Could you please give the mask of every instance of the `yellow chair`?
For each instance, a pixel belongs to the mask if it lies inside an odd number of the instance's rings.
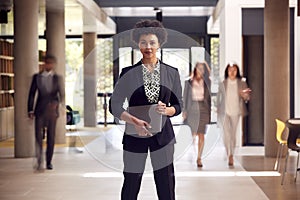
[[[283,139],[282,136],[284,131],[286,127],[285,123],[282,121],[278,119],[275,119],[276,123],[276,138],[279,143],[279,146],[277,151],[277,155],[274,167],[274,170],[280,170],[280,162],[279,157],[281,160],[282,156],[282,152],[283,146],[287,145],[287,139]]]
[[[284,138],[283,140],[283,133],[286,128],[286,124],[282,121],[278,119],[275,119],[277,127],[276,132],[276,138],[280,145],[277,152],[277,158],[275,163],[274,170],[276,170],[278,166],[278,171],[280,171],[280,163],[279,156],[281,160],[282,154],[282,150],[283,146],[288,144],[287,141],[287,135],[285,140]],[[283,170],[282,175],[281,185],[283,185],[286,171],[287,167],[287,163],[289,155],[289,151],[296,151],[298,154],[296,164],[296,170],[294,181],[295,179],[295,183],[297,179],[297,172],[300,171],[300,170],[298,167],[299,162],[299,158],[300,150],[298,149],[292,149],[288,148],[287,151],[285,161],[285,165]],[[297,139],[295,143],[300,144],[300,139]]]

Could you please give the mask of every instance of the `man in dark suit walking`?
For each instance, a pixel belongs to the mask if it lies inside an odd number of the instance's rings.
[[[46,167],[49,171],[53,169],[52,160],[54,150],[56,122],[59,114],[59,103],[63,101],[64,95],[64,91],[61,77],[55,73],[54,68],[57,62],[55,57],[51,55],[46,55],[44,68],[40,73],[34,74],[31,85],[29,93],[28,102],[28,115],[31,120],[35,117],[35,127],[36,149],[37,166],[36,167],[37,170],[42,170],[43,152],[43,142],[44,130],[46,127],[47,137],[46,162]],[[36,104],[35,102],[35,98],[37,94]]]

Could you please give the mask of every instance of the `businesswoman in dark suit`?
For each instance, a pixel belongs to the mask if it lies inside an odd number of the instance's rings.
[[[173,160],[175,137],[173,128],[169,117],[181,114],[182,100],[182,91],[179,74],[177,69],[162,62],[156,57],[156,52],[166,40],[167,33],[162,24],[156,20],[143,20],[136,23],[132,33],[132,39],[138,46],[142,55],[142,59],[134,65],[123,69],[117,82],[110,100],[110,112],[117,118],[125,121],[127,126],[134,126],[135,130],[135,134],[126,134],[126,128],[123,138],[123,154],[124,170],[123,168],[124,180],[121,195],[121,200],[136,200],[139,192],[145,165],[146,158],[149,150],[153,169],[158,198],[161,200],[175,200],[175,177],[174,173]],[[160,131],[156,133],[150,132],[150,123],[137,117],[127,110],[123,108],[123,104],[126,99],[129,107],[156,104],[156,112],[162,114],[162,127]]]
[[[37,170],[43,170],[42,163],[43,157],[42,153],[43,151],[42,147],[43,143],[43,133],[44,127],[47,127],[47,138],[46,161],[46,167],[49,171],[53,169],[52,160],[54,148],[55,140],[55,135],[56,123],[58,116],[59,111],[58,110],[59,104],[64,98],[64,92],[62,80],[60,76],[55,73],[54,68],[56,64],[56,58],[51,55],[46,55],[44,69],[40,73],[34,74],[31,85],[28,98],[28,115],[32,120],[35,116],[35,128],[36,148],[37,166]],[[35,107],[34,108],[35,97],[37,96]]]
[[[198,141],[197,166],[203,168],[202,159],[201,159],[204,146],[204,141],[205,137],[204,136],[206,132],[206,125],[210,123],[211,104],[210,87],[210,81],[209,76],[210,70],[207,63],[201,62],[197,62],[194,68],[192,77],[189,80],[185,81],[184,94],[183,96],[184,100],[183,117],[186,122],[190,127],[194,136],[198,136]]]

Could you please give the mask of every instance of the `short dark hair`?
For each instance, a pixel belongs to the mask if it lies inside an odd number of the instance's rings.
[[[137,44],[139,43],[140,36],[143,35],[153,34],[156,35],[161,46],[167,41],[167,32],[161,22],[157,20],[153,20],[145,19],[147,20],[142,20],[136,23],[131,33],[132,40]]]
[[[231,67],[236,67],[237,69],[237,73],[236,77],[239,79],[241,79],[242,78],[240,73],[239,66],[235,63],[228,63],[226,67],[224,76],[226,80],[228,77],[228,69]]]
[[[46,54],[44,58],[44,60],[46,63],[48,59],[48,62],[50,60],[54,62],[55,64],[57,61],[57,60],[55,56],[51,54]]]

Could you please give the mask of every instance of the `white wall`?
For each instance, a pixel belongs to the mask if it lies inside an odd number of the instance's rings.
[[[263,8],[266,0],[226,0],[220,0],[208,24],[208,29],[215,33],[219,33],[220,45],[220,72],[221,80],[223,80],[223,76],[224,72],[226,66],[229,61],[233,61],[237,62],[241,69],[243,68],[242,63],[242,25],[241,12],[242,8]],[[297,9],[295,9],[295,75],[295,117],[300,117],[300,63],[298,58],[300,54],[300,17],[297,17]],[[241,144],[242,133],[240,127],[237,140],[238,146],[242,145]],[[290,7],[294,7],[297,8],[297,0],[290,0]]]
[[[232,61],[237,63],[241,69],[243,68],[241,64],[242,64],[242,35],[241,12],[241,8],[238,0],[233,0],[229,1],[223,0],[223,9],[221,10],[219,19],[220,23],[220,31],[219,35],[220,41],[220,72],[221,80],[224,79],[223,75],[227,64]],[[242,137],[241,122],[238,127],[237,142],[237,146],[242,146]]]

